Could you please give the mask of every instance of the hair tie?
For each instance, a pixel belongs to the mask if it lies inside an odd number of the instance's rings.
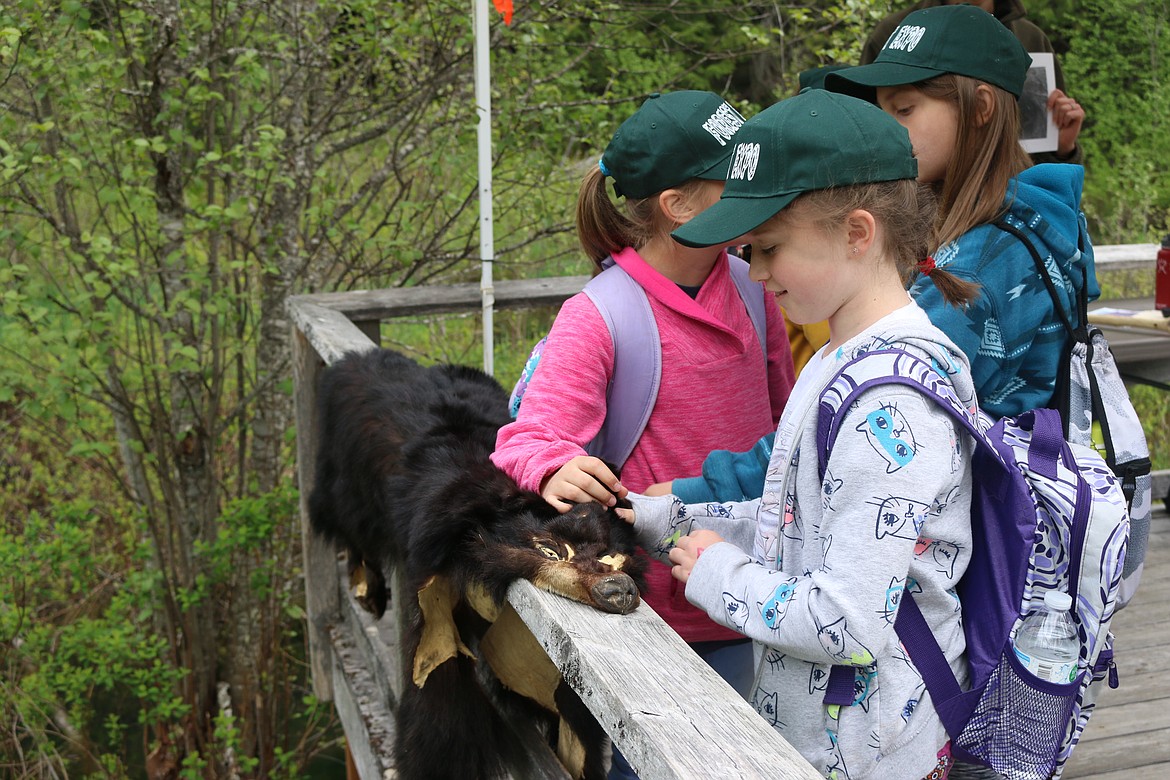
[[[923,274],[929,276],[936,268],[936,264],[932,256],[928,256],[928,257],[918,262],[917,267],[918,271]]]
[[[599,159],[598,165],[601,172],[604,177],[612,177],[612,173],[607,167],[604,162],[603,159]]]

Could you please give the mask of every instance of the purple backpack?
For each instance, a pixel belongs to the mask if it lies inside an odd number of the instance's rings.
[[[586,452],[620,468],[629,456],[641,435],[654,407],[661,379],[661,345],[657,327],[645,290],[610,257],[603,262],[604,269],[585,286],[583,292],[590,297],[606,323],[614,344],[615,360],[613,375],[607,391],[606,417],[596,437],[585,446]],[[747,263],[729,253],[729,270],[756,331],[763,351],[767,356],[765,299],[761,285],[750,280]],[[525,391],[537,366],[548,336],[535,345],[512,392],[509,407],[512,418],[516,417]]]
[[[1046,780],[1060,775],[1091,714],[1104,679],[1118,687],[1110,625],[1117,603],[1128,542],[1129,522],[1125,496],[1111,469],[1094,449],[1066,442],[1057,410],[1037,409],[991,423],[983,414],[966,410],[940,368],[904,351],[891,348],[864,354],[847,363],[820,397],[817,445],[822,475],[838,431],[840,409],[848,409],[862,392],[883,384],[903,384],[916,389],[948,413],[974,438],[972,514],[973,545],[971,561],[957,588],[962,606],[971,686],[963,691],[908,588],[903,591],[895,620],[896,633],[922,676],[959,760],[989,766],[1013,780]],[[1081,641],[1077,678],[1065,685],[1034,678],[1017,659],[1011,643],[1022,620],[1054,587],[1073,597],[1072,615]],[[854,666],[833,666],[824,702],[846,706],[854,705]]]

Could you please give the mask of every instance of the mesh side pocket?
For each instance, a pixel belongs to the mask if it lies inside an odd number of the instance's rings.
[[[993,768],[1013,780],[1045,780],[1051,775],[1067,731],[1081,681],[1064,684],[1048,683],[1036,678],[1020,666],[1010,647],[1000,659],[971,717],[956,742],[961,748],[982,759]]]

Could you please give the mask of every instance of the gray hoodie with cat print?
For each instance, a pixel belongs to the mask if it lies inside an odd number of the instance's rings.
[[[757,669],[752,701],[757,710],[826,777],[914,780],[928,776],[943,758],[948,740],[919,673],[894,633],[894,619],[902,594],[909,588],[961,682],[966,682],[962,614],[955,587],[970,559],[971,438],[942,410],[912,388],[891,383],[868,389],[846,410],[822,480],[816,444],[819,398],[844,364],[861,353],[896,347],[942,368],[967,408],[977,406],[968,361],[911,301],[828,354],[823,349],[802,372],[781,419],[761,499],[745,503],[684,505],[674,497],[632,497],[639,539],[649,552],[664,558],[680,536],[703,527],[716,531],[726,540],[704,549],[687,582],[686,597],[716,620],[755,640]],[[851,706],[826,705],[823,700],[830,669],[836,664],[854,668],[854,700]]]

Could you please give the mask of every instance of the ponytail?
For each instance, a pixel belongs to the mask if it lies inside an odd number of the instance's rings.
[[[595,272],[601,270],[601,261],[625,247],[636,245],[636,229],[632,222],[624,216],[610,198],[606,186],[606,178],[597,166],[593,166],[584,177],[580,189],[576,210],[576,222],[579,241],[585,253],[595,265]]]
[[[595,265],[595,273],[600,271],[603,260],[627,247],[641,248],[654,236],[664,230],[669,233],[671,226],[664,223],[658,204],[657,194],[642,199],[624,198],[625,214],[609,197],[605,176],[598,166],[593,166],[586,174],[581,184],[576,210],[576,219],[578,239],[585,253]],[[689,182],[674,188],[688,192]]]
[[[979,295],[980,284],[962,279],[942,268],[936,266],[933,257],[928,256],[917,264],[917,270],[931,280],[947,304],[954,306],[963,306]]]

